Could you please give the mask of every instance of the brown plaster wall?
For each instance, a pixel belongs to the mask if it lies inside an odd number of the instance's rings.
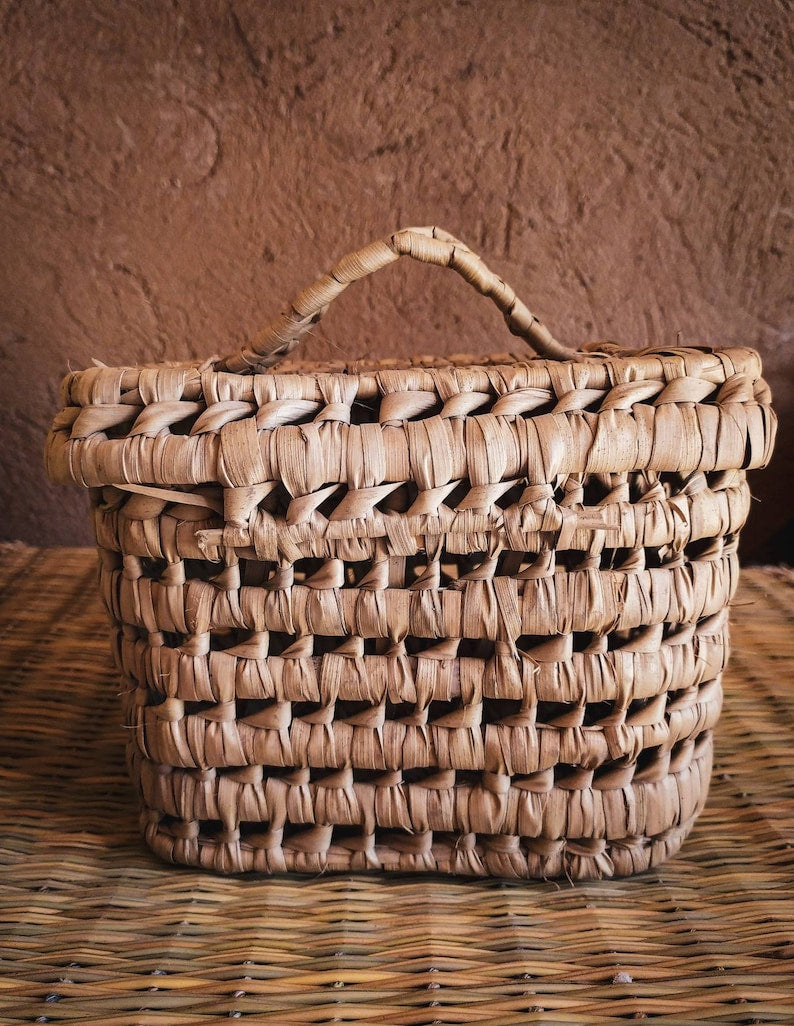
[[[565,341],[612,337],[626,344],[745,342],[760,347],[783,421],[774,472],[755,477],[756,506],[744,555],[781,554],[768,540],[789,522],[786,488],[792,469],[792,378],[786,346],[792,342],[792,147],[788,100],[793,53],[791,5],[783,0],[709,3],[698,0],[478,0],[432,3],[427,0],[136,1],[0,2],[0,335],[1,537],[42,544],[88,542],[84,495],[45,483],[40,452],[67,367],[208,355],[237,346],[337,256],[401,225],[438,223],[476,247]],[[402,263],[344,295],[306,348],[307,355],[503,349],[511,342],[497,313],[449,273]]]

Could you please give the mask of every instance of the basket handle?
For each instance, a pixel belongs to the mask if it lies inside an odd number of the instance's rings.
[[[539,356],[556,360],[577,360],[583,357],[555,340],[546,326],[533,315],[509,285],[491,271],[477,255],[455,237],[434,226],[403,229],[344,257],[326,274],[296,296],[282,314],[240,351],[219,359],[216,369],[240,373],[254,373],[272,366],[291,351],[325,312],[332,301],[352,283],[407,255],[420,262],[449,267],[456,271],[480,293],[491,298],[502,313],[510,331],[525,340]]]

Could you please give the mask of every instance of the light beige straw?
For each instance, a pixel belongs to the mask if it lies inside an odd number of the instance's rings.
[[[678,349],[635,353],[607,345],[571,355],[467,248],[439,229],[407,229],[345,258],[246,349],[209,367],[96,368],[68,375],[46,453],[51,476],[89,488],[101,561],[100,590],[111,620],[130,744],[129,765],[142,799],[142,828],[151,847],[168,860],[225,871],[430,870],[456,874],[587,879],[631,874],[657,864],[677,850],[705,802],[728,643],[727,607],[738,582],[737,540],[750,506],[745,471],[769,461],[776,424],[758,356],[752,349]],[[347,284],[404,255],[454,268],[499,306],[512,328],[548,359],[420,359],[408,366],[266,369],[288,352]]]

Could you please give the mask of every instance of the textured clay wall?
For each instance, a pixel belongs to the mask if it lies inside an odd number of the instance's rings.
[[[108,363],[201,357],[237,346],[340,254],[403,225],[437,223],[470,242],[566,342],[610,337],[626,344],[751,343],[761,348],[784,423],[774,470],[753,482],[758,497],[744,555],[775,554],[768,542],[790,519],[783,482],[791,475],[792,236],[791,129],[786,102],[793,51],[791,7],[783,0],[711,3],[690,0],[540,0],[214,2],[55,2],[1,3],[0,94],[0,340],[2,537],[38,543],[88,542],[84,495],[45,484],[40,453],[63,373],[97,358]],[[344,295],[316,333],[306,355],[505,349],[510,340],[497,313],[451,274],[402,263]]]

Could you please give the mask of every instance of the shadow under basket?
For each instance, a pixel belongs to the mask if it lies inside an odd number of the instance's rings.
[[[757,353],[744,347],[629,351],[608,343],[566,350],[470,249],[437,228],[404,229],[347,257],[295,299],[275,323],[239,353],[206,362],[127,368],[96,367],[68,375],[46,449],[49,474],[89,489],[100,562],[99,582],[122,680],[129,767],[140,796],[142,829],[151,848],[164,859],[225,872],[428,871],[481,876],[589,879],[632,874],[660,863],[678,849],[706,800],[728,648],[728,607],[738,579],[737,541],[751,502],[744,471],[770,459],[776,423]],[[508,323],[537,353],[311,365],[283,359],[347,284],[403,256],[452,268],[499,307]]]

